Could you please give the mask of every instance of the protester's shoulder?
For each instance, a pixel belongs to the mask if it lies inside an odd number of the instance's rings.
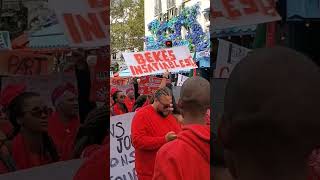
[[[152,108],[151,105],[150,105],[143,107],[138,110],[140,111],[136,111],[135,114],[136,118],[138,116],[144,116],[151,113],[152,112],[151,109]]]
[[[169,158],[175,158],[181,156],[181,153],[179,152],[183,151],[185,145],[184,142],[178,139],[172,141],[167,143],[160,148],[157,155]]]

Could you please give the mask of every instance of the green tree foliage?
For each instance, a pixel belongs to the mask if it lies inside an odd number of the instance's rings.
[[[128,50],[134,50],[134,48],[139,49],[137,50],[142,51],[144,46],[144,38],[143,40],[145,34],[144,29],[144,0],[112,0],[111,3],[111,12],[110,10],[111,18],[111,52],[114,52]]]

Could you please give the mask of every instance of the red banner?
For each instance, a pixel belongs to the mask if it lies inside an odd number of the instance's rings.
[[[159,89],[162,79],[163,78],[160,78],[152,76],[145,76],[140,78],[139,87],[139,94],[147,95],[152,94],[158,89]],[[167,80],[167,83],[170,83],[170,80]]]

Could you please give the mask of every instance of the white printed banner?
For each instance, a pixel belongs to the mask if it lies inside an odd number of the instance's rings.
[[[110,120],[110,176],[110,180],[124,179],[133,180],[137,179],[137,175],[135,169],[135,151],[132,145],[131,136],[131,125],[134,113],[127,113],[127,114],[116,116],[112,116]]]
[[[109,35],[110,37],[109,28],[109,7],[110,1],[108,0],[49,0],[49,8],[54,9],[58,19],[59,23],[64,27],[65,33],[68,37],[70,45],[70,47],[74,47],[91,48],[109,45]]]
[[[189,77],[179,74],[178,75],[177,86],[182,86],[183,84]]]
[[[240,60],[247,56],[247,55],[251,50],[233,43],[220,39],[219,38],[219,43],[217,59],[216,67],[215,72],[215,78],[229,78],[230,75],[233,69]]]
[[[250,25],[271,22],[281,20],[281,18],[277,12],[274,5],[275,0],[211,0],[211,4],[213,4],[211,7],[211,15],[213,18],[213,25],[214,23],[213,29],[219,29],[230,28],[240,26]]]
[[[123,53],[123,56],[130,71],[133,76],[136,77],[151,75],[162,73],[168,70],[171,72],[175,72],[183,70],[188,70],[198,68],[191,55],[188,47],[184,46],[175,47],[164,49],[150,51],[138,52],[127,53]]]

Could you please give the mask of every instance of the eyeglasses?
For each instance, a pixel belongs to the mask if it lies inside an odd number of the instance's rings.
[[[49,108],[45,106],[45,107],[40,108],[38,107],[34,108],[30,111],[25,111],[24,113],[30,112],[33,117],[41,118],[42,114],[47,115],[49,115],[50,110],[49,109]]]
[[[120,96],[120,99],[125,99],[125,97],[127,96],[124,95]]]
[[[170,108],[171,106],[170,105],[172,104],[167,105],[169,104],[165,104],[160,101],[161,100],[157,98],[157,99],[161,105],[162,105],[164,109]]]

